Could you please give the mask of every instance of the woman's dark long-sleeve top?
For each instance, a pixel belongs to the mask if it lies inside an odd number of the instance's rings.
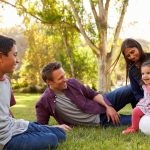
[[[132,92],[133,92],[136,99],[138,101],[142,98],[143,98],[144,95],[142,87],[140,83],[141,81],[141,72],[139,67],[138,69],[135,65],[131,65],[129,69],[129,77],[132,90]],[[146,53],[145,56],[146,56],[144,60],[144,61],[149,60],[150,60],[150,53]]]

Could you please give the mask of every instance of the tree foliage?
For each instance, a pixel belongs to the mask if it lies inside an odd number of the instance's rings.
[[[67,55],[65,47],[60,34],[52,34],[46,26],[39,23],[40,24],[34,24],[28,28],[25,33],[26,37],[28,37],[29,44],[29,48],[26,50],[22,65],[19,72],[19,77],[20,77],[18,81],[20,85],[20,86],[31,85],[39,85],[43,84],[40,72],[44,65],[52,61],[60,61],[62,64],[66,72],[67,76],[68,77],[72,77],[71,74],[70,66],[69,64],[70,62]],[[74,41],[71,46],[72,52],[73,62],[75,70],[75,77],[83,82],[95,87],[96,79],[97,78],[96,73],[96,62],[95,58],[89,49],[89,48],[84,45],[79,44],[81,43],[81,42],[77,35],[73,34],[74,35],[69,35],[72,37],[72,41],[70,37],[69,43],[73,41]]]
[[[16,7],[21,15],[24,15],[25,19],[28,23],[36,21],[28,16],[31,16],[35,18],[37,22],[40,22],[46,25],[51,33],[59,34],[60,35],[66,49],[66,53],[69,60],[70,68],[72,75],[75,76],[75,68],[73,63],[74,61],[72,54],[75,53],[71,43],[75,43],[74,40],[72,42],[68,42],[72,40],[71,33],[75,33],[76,34],[80,33],[84,38],[87,44],[95,55],[97,59],[98,73],[98,82],[99,80],[98,88],[102,90],[102,91],[106,91],[107,85],[109,85],[107,82],[107,77],[109,80],[109,74],[107,74],[107,70],[111,64],[113,55],[115,53],[117,42],[126,11],[127,6],[129,0],[112,0],[114,1],[106,0],[64,0],[66,1],[60,0],[32,0],[34,1],[26,0],[17,0],[15,5],[12,6]],[[109,22],[109,12],[112,7],[116,7],[117,11],[119,15],[114,16],[116,19],[116,24],[113,29],[113,32],[111,36],[112,40],[112,43],[109,50],[107,44],[109,41],[109,37],[108,35],[110,27]],[[88,4],[88,8],[86,4]]]

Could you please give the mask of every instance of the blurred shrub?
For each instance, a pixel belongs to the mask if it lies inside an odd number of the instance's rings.
[[[14,92],[25,93],[43,93],[46,88],[46,85],[41,86],[37,85],[27,85],[29,86],[17,88],[13,89]]]

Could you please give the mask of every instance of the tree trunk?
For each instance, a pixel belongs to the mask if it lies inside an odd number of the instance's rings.
[[[97,57],[98,69],[98,88],[100,92],[101,94],[102,92],[102,94],[106,92],[107,88],[106,85],[107,87],[107,83],[106,68],[106,58],[103,54],[100,58],[100,56]]]
[[[107,60],[106,62],[107,56],[106,58],[107,54],[107,29],[105,25],[105,22],[101,22],[101,36],[100,40],[99,49],[100,55],[97,55],[98,67],[98,88],[100,92],[101,90],[101,93],[105,93],[107,90],[107,81],[106,68]]]

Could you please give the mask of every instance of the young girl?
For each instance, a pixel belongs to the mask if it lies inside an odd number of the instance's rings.
[[[145,61],[141,66],[141,71],[143,86],[142,85],[144,92],[144,98],[143,98],[138,102],[136,106],[133,110],[132,115],[132,126],[128,128],[121,133],[126,134],[132,133],[138,131],[139,127],[139,123],[140,119],[143,115],[149,115],[150,117],[150,61]]]

